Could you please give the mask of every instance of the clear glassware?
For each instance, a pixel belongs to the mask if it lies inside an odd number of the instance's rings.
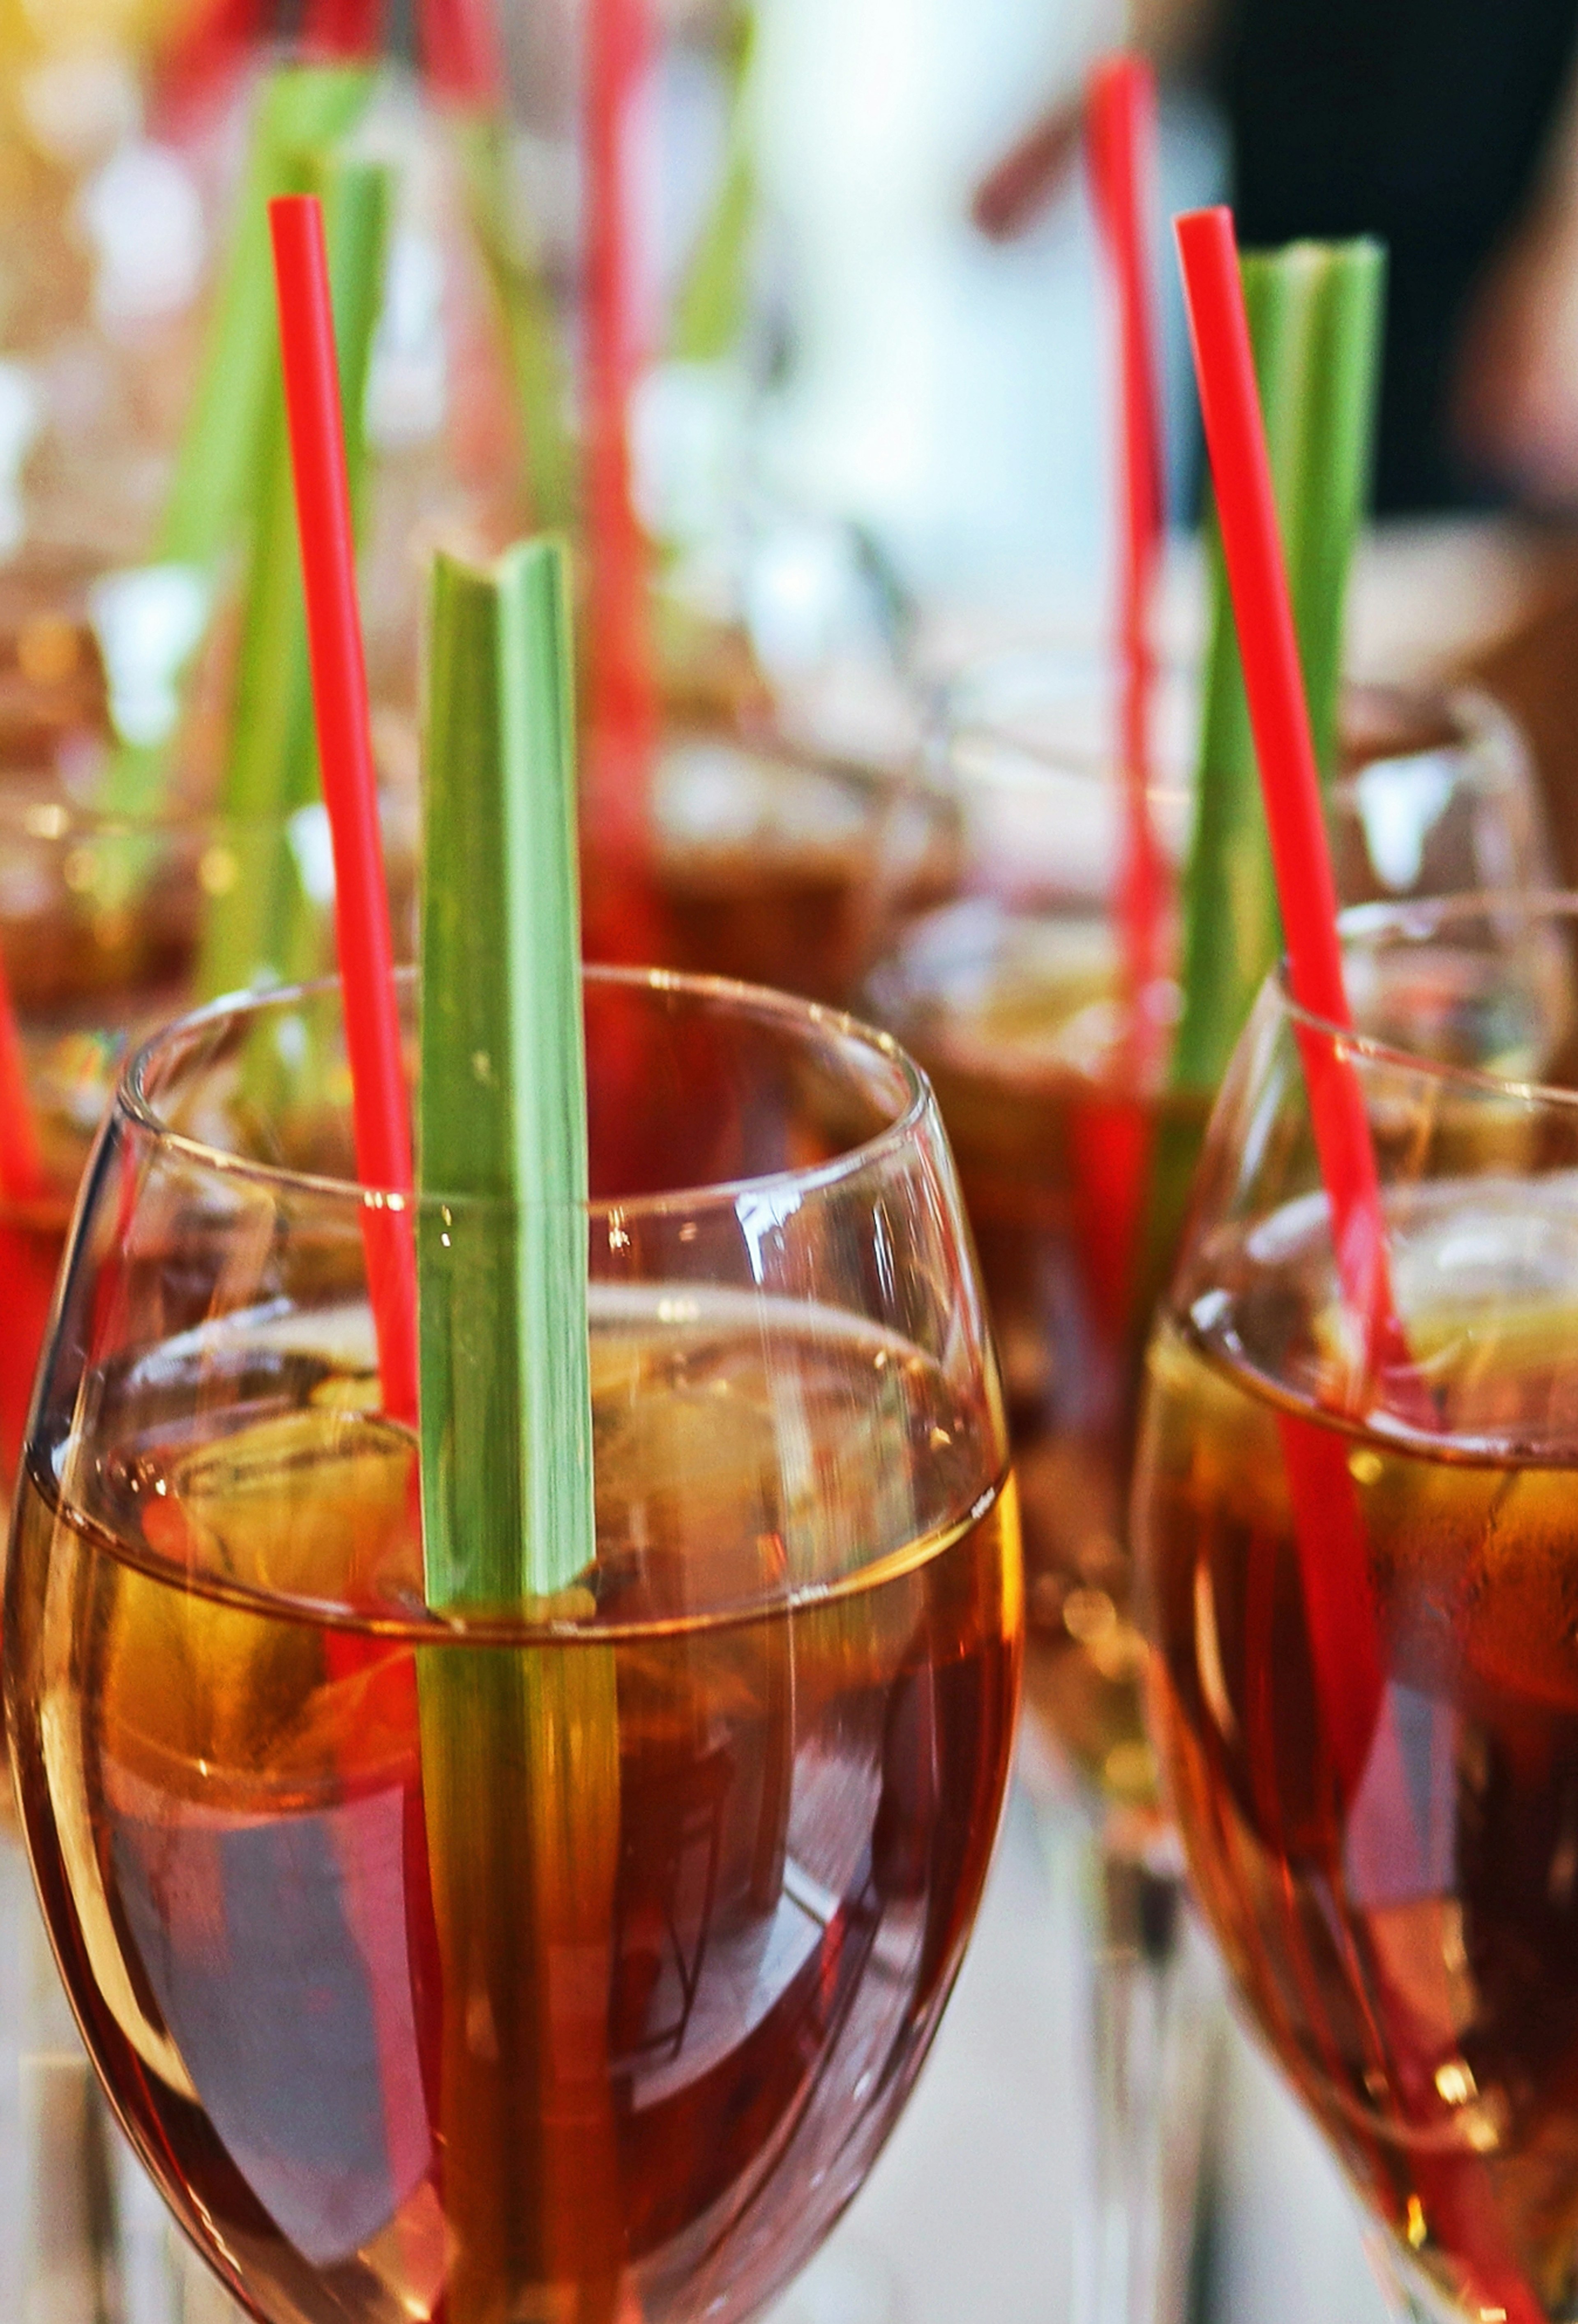
[[[0,783],[0,960],[19,1037],[40,1167],[38,1183],[11,1184],[0,1170],[0,1267],[6,1326],[0,1337],[0,1510],[7,1520],[40,1354],[85,1164],[129,1051],[158,1026],[216,991],[283,969],[318,973],[333,965],[332,871],[320,809],[305,807],[285,824],[179,811],[142,819],[111,816],[84,803],[65,785],[37,773]],[[57,1987],[12,1823],[8,1794],[0,1824],[0,1944],[18,1980],[0,2019],[0,2313],[72,2316],[96,2312],[84,2284],[125,2284],[125,2324],[174,2324],[177,2315],[150,2286],[168,2273],[144,2228],[150,2204],[98,2098]],[[392,801],[384,820],[396,936],[403,958],[415,948],[413,853],[406,816]],[[289,935],[289,957],[271,964],[259,948],[274,929]]]
[[[1165,976],[1138,1001],[1127,995],[1113,908],[1125,825],[1114,682],[1100,659],[1072,651],[1011,656],[957,675],[937,700],[930,770],[958,816],[958,891],[908,925],[870,982],[866,1006],[922,1060],[937,1088],[960,1168],[1000,1346],[1020,1495],[1027,1569],[1029,1720],[1098,1820],[1101,1857],[1094,1870],[1095,2159],[1091,2239],[1079,2299],[1097,2324],[1180,2318],[1186,2296],[1199,2109],[1164,2107],[1160,2093],[1198,2080],[1214,2006],[1208,1958],[1188,1938],[1178,1844],[1160,1808],[1140,1694],[1146,1649],[1134,1615],[1126,1512],[1144,1330],[1170,1260],[1147,1221],[1149,1159],[1159,1139],[1199,1139],[1208,1101],[1165,1086],[1166,1035],[1178,1010],[1177,987]],[[1343,761],[1332,788],[1329,816],[1344,901],[1428,895],[1443,888],[1551,888],[1553,858],[1532,774],[1515,724],[1485,696],[1362,687],[1344,695]],[[1176,875],[1189,839],[1199,705],[1193,670],[1170,664],[1158,675],[1149,809]],[[1059,1783],[1050,1828],[1062,1834],[1066,1786]]]
[[[1141,1336],[1168,1253],[1140,1254],[1146,1153],[1164,1114],[1204,1129],[1205,1101],[1165,1087],[1165,1044],[1135,1040],[1113,910],[1125,818],[1111,689],[1089,659],[1034,657],[961,679],[934,752],[934,776],[957,816],[953,896],[909,919],[869,984],[872,1012],[921,1059],[939,1093],[976,1234],[1004,1373],[1025,1526],[1029,1618],[1029,1702],[1103,1798],[1143,1807],[1155,1785],[1134,1684],[1144,1650],[1128,1615],[1124,1513]],[[1486,696],[1358,687],[1343,696],[1343,752],[1329,809],[1341,898],[1345,905],[1480,890],[1536,891],[1555,887],[1554,857],[1534,779],[1515,724]],[[1162,673],[1149,805],[1165,853],[1178,872],[1193,815],[1194,683],[1187,672]],[[1177,1011],[1177,988],[1165,980],[1138,1004],[1165,1028]]]
[[[1211,1126],[1193,1220],[1150,1351],[1132,1515],[1143,1579],[1153,1724],[1198,1895],[1247,2008],[1382,2228],[1409,2313],[1539,2323],[1571,2314],[1578,2275],[1571,2078],[1573,1950],[1567,1806],[1574,1779],[1573,1324],[1578,1293],[1578,1113],[1572,1077],[1578,908],[1573,899],[1504,898],[1369,910],[1343,923],[1354,1037],[1304,1017],[1273,977],[1238,1050]],[[1377,1363],[1344,1306],[1315,1148],[1306,1071],[1356,1093],[1375,1155],[1399,1345]]]
[[[670,731],[657,754],[651,788],[654,867],[665,961],[682,969],[736,978],[839,1006],[850,1005],[901,922],[947,893],[955,875],[957,830],[950,802],[915,769],[817,750],[784,737],[771,717],[741,724]]]
[[[7,1330],[0,1348],[0,1501],[8,1506],[43,1330],[83,1167],[129,1050],[157,1026],[217,992],[295,974],[320,974],[333,966],[332,864],[321,808],[306,807],[286,823],[180,811],[144,817],[115,816],[83,803],[64,784],[36,775],[0,784],[0,962],[21,1041],[42,1169],[38,1185],[0,1187],[0,1246],[8,1296]],[[407,816],[392,803],[385,819],[397,947],[409,959],[415,939],[413,854]],[[267,956],[276,937],[283,956]]]
[[[512,354],[524,345],[549,364],[564,334],[552,303],[576,226],[524,180],[529,160],[550,184],[572,175],[577,128],[566,89],[571,36],[549,10],[505,11],[491,0],[399,12],[310,0],[303,8],[98,5],[14,12],[0,39],[0,157],[8,193],[0,231],[14,292],[0,329],[0,772],[31,761],[41,720],[81,759],[97,754],[106,807],[145,808],[197,768],[206,802],[241,812],[226,768],[232,727],[300,682],[288,646],[290,512],[272,339],[272,286],[263,201],[272,191],[320,189],[331,209],[360,513],[368,654],[386,777],[398,779],[411,759],[425,548],[441,535],[503,547],[531,509]],[[358,176],[359,230],[340,235],[335,188]],[[565,51],[557,72],[543,69],[557,35]],[[537,337],[518,319],[537,300]]]
[[[1017,1711],[1021,1585],[1005,1425],[961,1204],[932,1094],[893,1044],[830,1013],[717,982],[593,971],[587,975],[596,1559],[562,1599],[464,1615],[429,1604],[424,1589],[413,1435],[383,1416],[365,1281],[368,1222],[414,1223],[428,1317],[462,1294],[454,1243],[514,1245],[510,1206],[385,1196],[355,1184],[336,985],[214,1007],[151,1041],[123,1080],[79,1213],[32,1428],[6,1582],[7,1723],[26,1840],[68,1990],[110,2099],[177,2219],[249,2312],[272,2319],[546,2313],[751,2316],[790,2277],[858,2187],[918,2071],[960,1960],[996,1831]],[[257,1051],[302,1068],[260,1105],[247,1083]]]
[[[590,746],[615,738],[641,763],[663,718],[773,690],[758,639],[783,647],[785,588],[762,587],[739,542],[760,530],[761,400],[783,351],[770,318],[756,101],[762,70],[750,0],[662,9],[641,0],[418,0],[394,10],[351,0],[235,7],[228,0],[85,0],[68,9],[19,8],[0,30],[0,253],[11,294],[0,323],[0,773],[41,728],[102,756],[110,805],[167,788],[172,760],[199,767],[209,803],[226,806],[233,729],[301,683],[286,643],[294,545],[277,391],[264,196],[315,189],[328,203],[360,535],[364,618],[383,779],[414,782],[426,570],[437,540],[482,555],[535,528],[570,534],[589,613],[582,697]],[[812,585],[839,634],[866,623],[869,599],[854,558]]]

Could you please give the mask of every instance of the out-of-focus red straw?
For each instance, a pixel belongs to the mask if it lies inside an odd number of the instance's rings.
[[[589,572],[586,775],[590,862],[599,884],[586,898],[586,945],[589,955],[639,960],[650,945],[649,785],[660,721],[648,614],[647,548],[632,498],[630,429],[631,406],[639,367],[638,291],[631,162],[635,101],[651,48],[648,0],[590,0],[586,14],[586,504]]]
[[[154,121],[163,130],[178,124],[188,109],[206,103],[235,78],[245,63],[264,43],[265,18],[262,0],[214,0],[214,5],[199,11],[185,23],[161,64],[154,98]]]
[[[499,101],[503,94],[504,77],[497,23],[485,0],[420,0],[419,21],[421,63],[430,83],[441,97],[465,106],[485,107]]]
[[[45,1173],[27,1079],[25,1058],[4,967],[0,962],[0,1196],[17,1204],[36,1200],[46,1191]]]
[[[1352,1028],[1336,923],[1337,902],[1241,285],[1232,212],[1221,207],[1180,216],[1176,224],[1203,416],[1283,921],[1292,997],[1299,1008],[1341,1029]],[[1329,1039],[1301,1039],[1317,1154],[1331,1208],[1340,1283],[1345,1302],[1361,1328],[1370,1376],[1381,1366],[1407,1366],[1407,1346],[1395,1312],[1377,1167],[1361,1089],[1348,1058]]]
[[[1161,938],[1167,885],[1167,866],[1152,824],[1148,794],[1152,760],[1150,722],[1154,679],[1151,616],[1165,522],[1164,454],[1153,278],[1147,250],[1155,176],[1156,106],[1154,78],[1147,63],[1134,55],[1121,52],[1099,61],[1089,78],[1085,111],[1088,169],[1093,202],[1106,258],[1117,327],[1120,390],[1118,537],[1121,544],[1118,656],[1121,691],[1120,727],[1128,808],[1118,906],[1131,995],[1142,994],[1162,970]]]
[[[337,934],[352,1085],[357,1171],[365,1185],[406,1194],[412,1186],[412,1158],[386,887],[383,862],[332,308],[320,205],[314,197],[287,197],[270,203],[288,418],[294,475],[321,779],[331,827],[336,877]],[[406,1217],[370,1211],[364,1227],[385,1408],[393,1416],[414,1423],[417,1408],[414,1254]]]
[[[1330,862],[1230,212],[1220,208],[1179,217],[1177,229],[1216,502],[1269,830],[1295,1002],[1340,1030],[1350,1027]],[[1366,1789],[1368,1808],[1391,1845],[1415,1815],[1402,1747],[1380,1758],[1375,1739],[1391,1711],[1387,1655],[1368,1578],[1368,1542],[1343,1437],[1287,1410],[1279,1423],[1325,1748],[1345,1813]],[[1322,1175],[1330,1204],[1341,1295],[1361,1330],[1368,1380],[1385,1367],[1390,1395],[1415,1425],[1429,1428],[1438,1416],[1412,1363],[1393,1298],[1378,1173],[1358,1076],[1339,1042],[1303,1028],[1299,1042]],[[1519,2268],[1480,2155],[1425,2144],[1418,2164],[1423,2197],[1464,2278],[1465,2306],[1521,2324],[1538,2324],[1543,2306]],[[1406,2111],[1421,2116],[1435,2100],[1438,2039],[1382,1982],[1377,1997],[1381,2051]],[[1315,2013],[1316,2036],[1335,2043]]]
[[[370,60],[377,55],[383,36],[384,0],[308,0],[301,13],[298,35],[303,54],[316,61],[327,59],[353,60]]]
[[[235,79],[276,42],[275,10],[269,0],[214,0],[186,21],[160,67],[154,95],[155,121],[173,130],[180,127],[183,115],[224,96]],[[296,16],[293,44],[300,56],[313,62],[373,60],[383,38],[384,0],[307,0]]]

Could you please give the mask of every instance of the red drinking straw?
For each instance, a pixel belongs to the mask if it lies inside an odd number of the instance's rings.
[[[378,54],[383,36],[384,0],[309,0],[300,20],[300,40],[304,53],[312,58],[332,57],[353,60],[370,60]]]
[[[414,1178],[387,896],[382,852],[331,299],[320,205],[314,197],[285,197],[270,202],[287,410],[293,466],[321,781],[331,827],[336,878],[337,936],[352,1084],[356,1165],[363,1185],[409,1194]],[[414,1261],[406,1221],[384,1209],[365,1219],[368,1274],[387,1413],[414,1425],[417,1414]]]
[[[1289,987],[1296,1006],[1345,1034],[1352,1031],[1337,929],[1337,901],[1241,281],[1232,212],[1221,207],[1181,216],[1176,225],[1204,420],[1287,951]],[[1331,1208],[1339,1278],[1344,1300],[1360,1325],[1369,1379],[1383,1365],[1407,1368],[1407,1351],[1394,1306],[1378,1175],[1361,1088],[1339,1044],[1315,1038],[1301,1039],[1317,1154]]]
[[[198,13],[172,43],[161,66],[154,108],[155,127],[168,134],[180,127],[189,114],[230,85],[264,41],[270,26],[261,0],[215,0],[215,4]]]
[[[1294,1002],[1342,1034],[1352,1028],[1336,925],[1336,899],[1243,300],[1232,212],[1222,207],[1180,217],[1177,228],[1204,427],[1286,937]],[[1415,1812],[1403,1752],[1385,1753],[1392,1692],[1370,1574],[1369,1546],[1343,1435],[1289,1411],[1278,1418],[1325,1756],[1343,1814],[1394,1837],[1408,1829]],[[1384,1366],[1410,1421],[1428,1429],[1435,1411],[1412,1365],[1393,1299],[1377,1167],[1359,1081],[1339,1041],[1301,1028],[1300,1045],[1322,1176],[1330,1203],[1340,1289],[1361,1330],[1368,1382]],[[1481,2313],[1500,2313],[1510,2324],[1536,2324],[1544,2310],[1518,2265],[1480,2154],[1425,2144],[1414,2164],[1426,2207],[1445,2232]],[[1451,2116],[1435,2084],[1441,2038],[1410,1993],[1388,1983],[1383,1969],[1376,1987],[1384,2057],[1411,2126],[1434,2130]],[[1310,2011],[1314,2031],[1338,2047],[1317,2006]],[[1346,1917],[1345,1872],[1334,1890]]]
[[[593,956],[636,960],[648,949],[652,907],[648,884],[650,773],[660,724],[648,621],[647,549],[632,498],[630,418],[640,359],[631,153],[635,99],[651,49],[646,0],[589,0],[587,15],[586,411],[586,511],[590,585],[587,629],[586,796],[596,885],[586,898],[586,951]]]
[[[157,98],[157,118],[167,124],[178,124],[183,115],[226,89],[248,64],[271,51],[280,36],[279,10],[267,0],[213,0],[181,32],[162,68]],[[383,40],[386,0],[309,0],[294,18],[294,49],[312,62],[371,60],[378,54]]]
[[[465,106],[484,107],[500,102],[504,91],[504,73],[496,25],[487,0],[421,0],[419,21],[421,63],[429,82],[441,97]]]
[[[1118,537],[1121,546],[1118,652],[1121,693],[1120,730],[1128,808],[1118,904],[1131,1000],[1138,1001],[1162,970],[1161,931],[1167,873],[1150,816],[1148,791],[1151,762],[1150,721],[1154,680],[1151,616],[1164,530],[1165,471],[1154,285],[1147,248],[1155,177],[1156,105],[1154,77],[1146,62],[1121,52],[1098,62],[1088,82],[1085,111],[1088,166],[1092,198],[1107,264],[1117,327],[1120,390]]]
[[[29,1090],[24,1054],[4,968],[0,961],[0,1195],[15,1204],[36,1201],[46,1192],[46,1175]]]
[[[293,466],[320,772],[333,842],[337,945],[351,1074],[357,1171],[364,1185],[408,1194],[414,1178],[385,881],[382,857],[334,323],[320,204],[315,197],[283,197],[270,202],[288,420]],[[367,1966],[383,2102],[383,2133],[390,2170],[399,2185],[414,2184],[431,2152],[412,2018],[411,1950],[436,1962],[438,1942],[420,1903],[429,1895],[426,1870],[408,1877],[411,1906],[408,1920],[363,1909],[369,1877],[359,1832],[347,1828],[339,1842],[346,1856],[347,1915]],[[385,1413],[413,1426],[418,1419],[415,1261],[407,1216],[382,1204],[364,1210],[363,1231]],[[414,1864],[425,1849],[415,1661],[408,1650],[337,1634],[328,1644],[328,1667],[335,1683],[366,1687],[368,1712],[408,1737],[415,1777],[405,1786],[406,1843]],[[413,1530],[420,1526],[415,1462],[410,1496]]]

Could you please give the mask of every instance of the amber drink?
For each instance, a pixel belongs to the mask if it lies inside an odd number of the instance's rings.
[[[753,2316],[814,2248],[861,2181],[920,2066],[962,1954],[994,1837],[1017,1716],[1021,1581],[1005,1440],[950,1174],[924,1086],[875,1036],[738,989],[604,974],[587,982],[594,1185],[623,1184],[588,1211],[596,1555],[568,1591],[522,1606],[431,1607],[425,1599],[414,1434],[384,1415],[366,1299],[361,1200],[340,1180],[346,1126],[314,1130],[310,1176],[272,1160],[292,1117],[260,1131],[246,1098],[247,1026],[316,1024],[312,1054],[339,1010],[333,990],[211,1014],[150,1047],[115,1119],[69,1279],[29,1455],[6,1599],[10,1714],[27,1840],[55,1948],[92,2055],[124,2124],[177,2216],[229,2286],[268,2319]],[[433,1244],[490,1229],[460,1200],[432,1204]],[[115,1210],[124,1157],[140,1163],[131,1212]],[[445,1296],[442,1258],[423,1275],[423,1300]],[[703,1106],[653,1105],[687,1082]]]
[[[1122,844],[1121,778],[1099,750],[1100,720],[1066,675],[1006,670],[966,687],[947,755],[964,817],[965,894],[909,924],[872,982],[873,1004],[931,1073],[955,1148],[1001,1350],[1023,1509],[1028,1583],[1027,1702],[1045,1730],[1109,1800],[1140,1806],[1154,1798],[1155,1772],[1137,1691],[1146,1649],[1133,1613],[1126,1515],[1140,1359],[1148,1312],[1167,1277],[1190,1158],[1199,1149],[1211,1095],[1169,1086],[1168,1048],[1181,1001],[1168,976],[1133,990],[1112,905]],[[1330,808],[1345,901],[1473,886],[1546,885],[1547,844],[1520,742],[1502,714],[1487,702],[1356,687],[1344,697],[1345,759]],[[1189,817],[1186,688],[1176,675],[1163,684],[1151,814],[1167,852],[1178,859]]]
[[[738,732],[700,729],[669,733],[653,769],[653,872],[668,960],[685,970],[731,976],[842,1006],[848,1005],[901,915],[947,891],[956,844],[955,822],[944,798],[912,771],[835,757],[748,727]]]
[[[1134,1508],[1154,1653],[1149,1668],[1155,1730],[1199,1894],[1243,1998],[1369,2204],[1391,2231],[1398,2264],[1431,2311],[1536,2321],[1568,2315],[1578,2286],[1578,2135],[1573,2116],[1578,2006],[1569,1827],[1578,1770],[1578,1446],[1572,1360],[1578,1308],[1578,1120],[1571,1090],[1538,1080],[1563,1068],[1561,1013],[1509,1008],[1504,1001],[1457,1027],[1472,1068],[1380,1049],[1352,1065],[1377,1148],[1400,1342],[1370,1361],[1339,1283],[1326,1206],[1315,1185],[1297,1046],[1343,1048],[1268,997],[1245,1043],[1208,1143],[1202,1204],[1150,1360]],[[1361,993],[1430,952],[1490,960],[1493,915],[1354,936],[1351,979]],[[1570,918],[1531,906],[1526,926],[1570,956]],[[1551,995],[1533,945],[1521,996]]]

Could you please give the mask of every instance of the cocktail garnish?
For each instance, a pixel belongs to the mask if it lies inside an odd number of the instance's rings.
[[[515,214],[512,132],[501,110],[457,98],[450,127],[466,177],[469,215],[492,286],[518,406],[530,506],[539,528],[569,530],[578,512],[576,453],[569,425],[570,365],[531,223]]]
[[[274,375],[275,325],[264,209],[274,196],[312,189],[301,175],[303,156],[328,155],[355,123],[371,94],[374,76],[365,65],[316,64],[280,67],[267,77],[258,103],[229,251],[196,388],[149,567],[181,573],[206,611],[192,625],[189,649],[171,678],[182,677],[201,640],[220,562],[244,537],[266,461]],[[106,776],[102,804],[108,814],[141,817],[156,812],[163,803],[170,775],[169,736],[148,739],[123,733]]]
[[[681,364],[708,364],[724,361],[738,345],[749,319],[748,260],[758,198],[751,104],[757,40],[757,18],[753,0],[734,0],[724,19],[719,41],[727,77],[727,105],[724,157],[715,195],[697,236],[676,297],[669,358]]]
[[[567,553],[557,540],[519,546],[487,573],[440,556],[434,582],[424,913],[420,1250],[423,1511],[428,1602],[436,1609],[586,1622],[596,1605],[588,1585],[595,1550],[588,1324],[587,1133],[576,837],[575,733]],[[443,2000],[438,2071],[446,2209],[455,2248],[445,2295],[449,2324],[482,2324],[500,2312],[501,2287],[523,2279],[578,2284],[578,2316],[611,2319],[617,2307],[621,2168],[608,2071],[614,1898],[620,1845],[620,1715],[614,1648],[583,1643],[419,1655],[423,1797]]]
[[[444,110],[465,177],[468,212],[493,289],[517,400],[531,506],[540,529],[571,528],[577,512],[575,452],[569,430],[570,367],[530,219],[521,216],[515,167],[515,135],[509,117],[500,25],[491,0],[420,0],[417,32],[422,69]]]
[[[426,846],[420,1173],[429,1197],[420,1231],[424,1504],[429,1593],[436,1604],[506,1607],[558,1595],[586,1572],[595,1555],[587,1330],[586,1114],[576,843],[574,710],[566,552],[557,541],[540,540],[514,549],[489,573],[440,555],[434,577]]]
[[[1345,583],[1372,460],[1384,254],[1375,243],[1304,244],[1242,256],[1241,272],[1317,765],[1325,774],[1334,749]],[[1212,537],[1213,629],[1207,655],[1194,834],[1183,881],[1182,1010],[1169,1067],[1172,1088],[1185,1101],[1164,1111],[1155,1136],[1135,1313],[1141,1325],[1171,1266],[1188,1200],[1206,1114],[1260,984],[1280,951],[1281,929],[1238,640],[1218,537]]]

